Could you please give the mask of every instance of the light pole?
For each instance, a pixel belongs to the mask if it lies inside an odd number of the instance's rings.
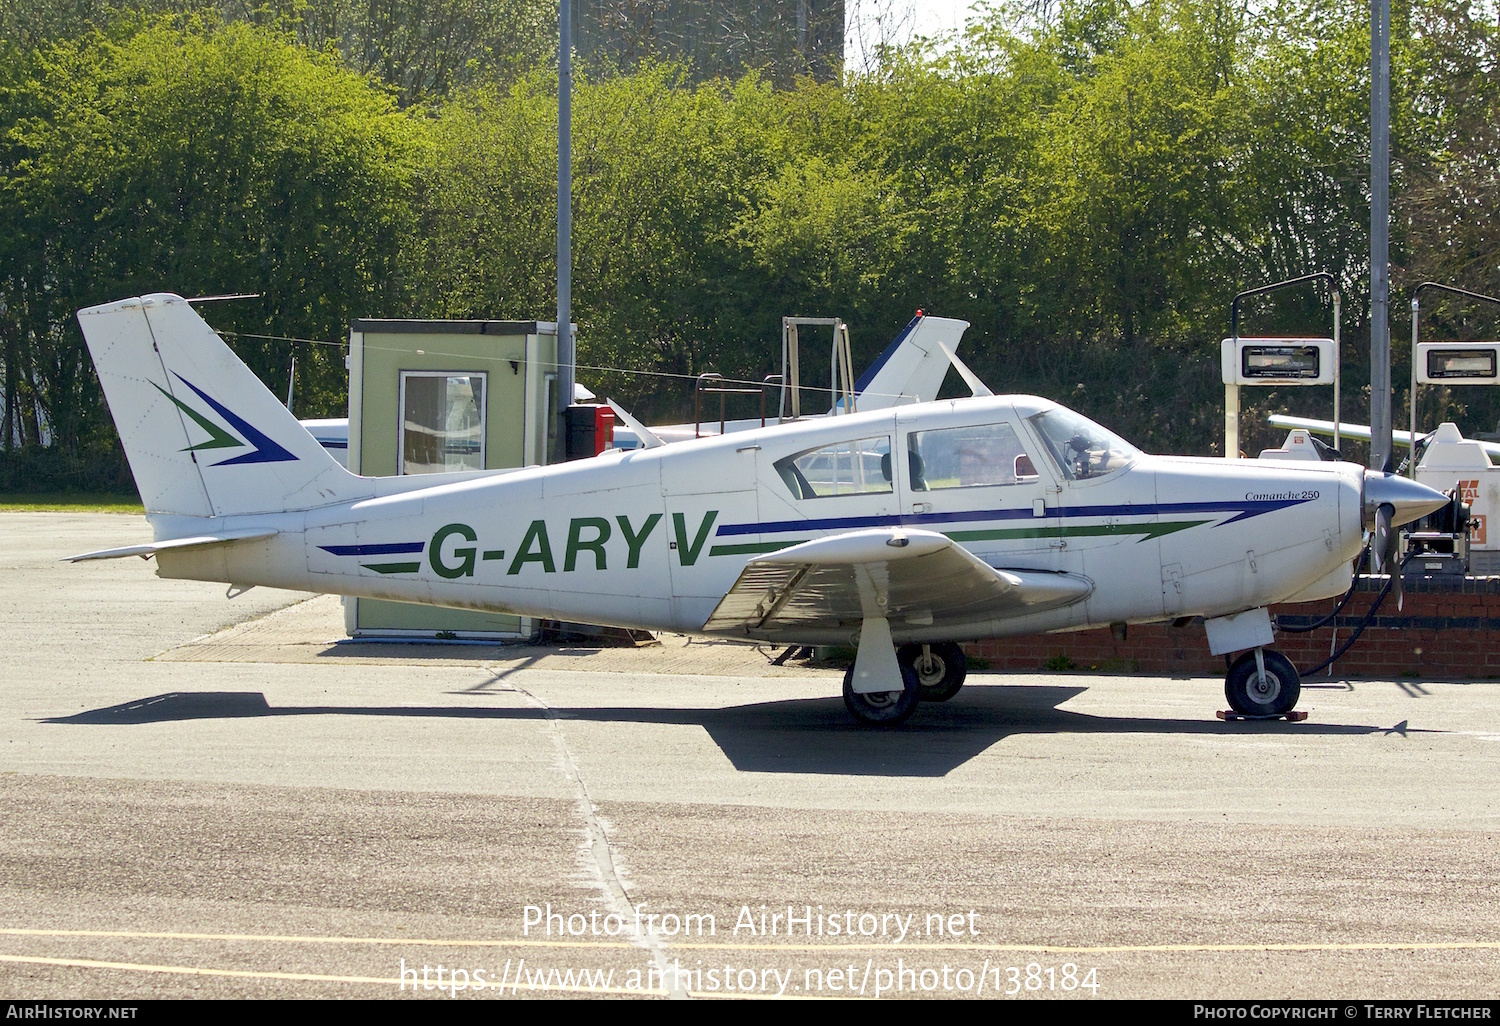
[[[1371,0],[1371,224],[1370,247],[1371,273],[1371,424],[1370,467],[1380,471],[1390,459],[1393,449],[1390,365],[1389,288],[1389,177],[1390,151],[1389,126],[1390,58],[1389,54],[1390,0]]]
[[[560,25],[558,105],[557,292],[558,407],[554,412],[558,422],[554,427],[560,453],[565,439],[565,409],[573,403],[576,358],[571,322],[571,0],[560,0]]]

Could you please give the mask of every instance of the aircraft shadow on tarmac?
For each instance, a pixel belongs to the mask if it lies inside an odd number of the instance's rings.
[[[119,705],[41,721],[54,724],[119,725],[230,718],[328,715],[669,724],[702,726],[738,771],[883,776],[942,777],[1010,735],[1023,734],[1186,734],[1219,735],[1307,734],[1322,736],[1387,734],[1393,729],[1366,725],[1166,719],[1097,716],[1057,708],[1087,689],[1080,687],[992,686],[969,687],[948,703],[922,705],[912,719],[897,730],[883,731],[856,726],[838,698],[783,700],[715,709],[644,708],[640,707],[489,708],[472,706],[386,707],[330,706],[271,707],[260,692],[173,692]]]

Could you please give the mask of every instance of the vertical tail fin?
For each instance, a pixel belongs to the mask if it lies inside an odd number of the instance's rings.
[[[864,373],[855,384],[859,409],[863,411],[887,408],[907,403],[935,400],[950,366],[949,352],[956,353],[969,322],[918,314]]]
[[[183,298],[168,294],[155,294],[81,310],[79,320],[147,512],[206,517],[275,512],[314,507],[359,496],[358,479],[340,467]]]

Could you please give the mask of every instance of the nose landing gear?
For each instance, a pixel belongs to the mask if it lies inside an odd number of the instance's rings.
[[[1243,654],[1231,664],[1226,675],[1225,686],[1226,699],[1235,713],[1248,717],[1276,717],[1286,715],[1292,711],[1300,697],[1300,676],[1291,662],[1279,653],[1261,648],[1257,648]]]

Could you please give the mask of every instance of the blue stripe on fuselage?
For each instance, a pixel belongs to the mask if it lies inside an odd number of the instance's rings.
[[[852,530],[864,528],[892,526],[917,526],[980,521],[1028,520],[1056,517],[1066,519],[1119,516],[1150,516],[1232,512],[1238,514],[1222,522],[1226,524],[1301,504],[1311,499],[1197,502],[1073,507],[1047,506],[1044,517],[1036,517],[1032,508],[920,514],[863,516],[720,525],[715,536],[770,534],[816,530]]]
[[[334,556],[368,556],[419,553],[424,549],[424,542],[414,542],[412,543],[391,543],[318,546]]]

